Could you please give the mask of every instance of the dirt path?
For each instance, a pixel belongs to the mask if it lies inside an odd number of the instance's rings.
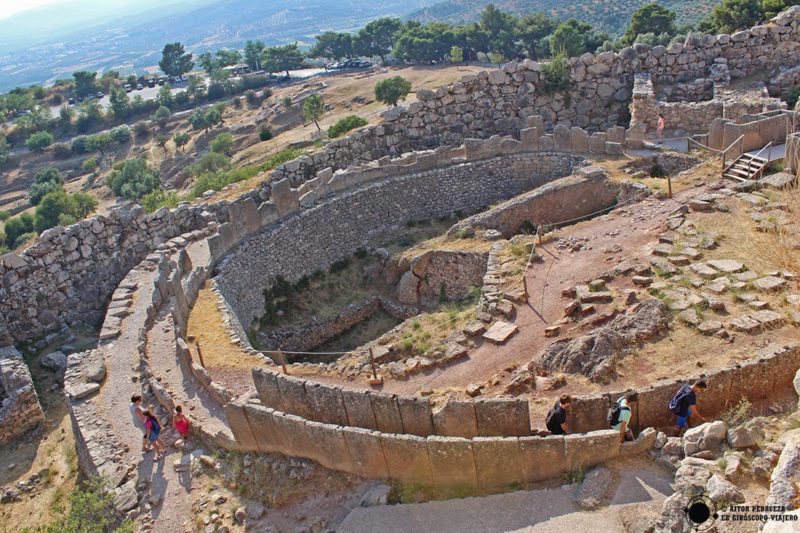
[[[594,511],[583,511],[572,501],[576,487],[559,487],[472,498],[457,499],[416,504],[396,505],[354,509],[337,530],[341,533],[427,531],[469,533],[478,532],[561,533],[565,531],[626,531],[626,523],[648,511],[660,511],[663,502],[672,492],[669,476],[653,464],[638,460],[623,463],[618,466],[609,465],[619,481],[613,489],[609,505]]]

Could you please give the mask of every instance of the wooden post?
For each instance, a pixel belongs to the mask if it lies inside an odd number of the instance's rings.
[[[195,342],[196,347],[198,354],[200,365],[204,368],[206,367],[205,366],[201,348],[199,339],[198,338]]]
[[[369,355],[372,374],[372,377],[367,380],[370,386],[375,386],[382,385],[383,381],[382,376],[378,375],[376,370],[376,366],[374,360],[373,349],[370,345],[369,350]]]
[[[542,244],[542,232],[541,225],[540,225],[536,227],[538,228],[537,229],[538,245],[541,246]]]
[[[284,374],[288,374],[285,355],[279,347],[278,352],[279,358],[282,369]]]
[[[523,273],[523,279],[522,277],[524,292],[525,300],[527,301],[529,300],[528,289],[527,283],[526,272]]]
[[[667,176],[668,182],[668,193],[670,198],[672,198],[673,194],[672,191],[672,187],[671,176],[669,175]]]

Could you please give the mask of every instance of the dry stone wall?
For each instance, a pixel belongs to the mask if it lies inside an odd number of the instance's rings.
[[[448,145],[459,145],[467,138],[487,138],[495,134],[517,136],[529,116],[542,115],[549,130],[557,123],[581,127],[593,132],[601,132],[612,126],[627,124],[635,73],[647,72],[656,84],[671,84],[709,77],[722,61],[732,79],[797,65],[800,48],[800,7],[794,6],[772,19],[769,23],[730,35],[690,36],[684,44],[676,43],[668,47],[639,44],[621,50],[571,58],[571,89],[565,93],[548,94],[543,88],[542,66],[535,61],[511,62],[496,70],[465,76],[459,81],[435,90],[418,90],[417,101],[404,108],[391,109],[385,115],[383,124],[362,129],[347,137],[331,142],[320,152],[288,163],[273,174],[279,178],[288,177],[298,184],[326,168],[341,169],[354,163],[375,160],[388,155],[395,156],[408,151]]]
[[[291,282],[328,268],[334,262],[350,255],[373,239],[382,237],[411,220],[423,220],[451,214],[455,211],[474,212],[493,202],[510,197],[570,173],[584,159],[571,154],[522,152],[476,161],[457,160],[447,167],[367,182],[361,187],[300,211],[239,244],[237,249],[222,260],[216,269],[215,284],[222,293],[232,313],[237,318],[240,338],[246,338],[245,332],[263,312],[263,294],[253,287],[268,288],[278,275]],[[232,248],[236,239],[223,236],[227,227],[223,224],[220,231],[225,242],[219,246],[221,250]]]
[[[30,431],[44,421],[44,415],[34,387],[31,375],[20,353],[13,347],[0,348],[0,448]]]

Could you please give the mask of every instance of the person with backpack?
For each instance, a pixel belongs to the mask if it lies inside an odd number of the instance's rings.
[[[146,437],[152,444],[156,452],[154,459],[158,461],[164,457],[164,447],[159,438],[162,426],[151,410],[145,410],[144,413],[145,419]]]
[[[148,452],[152,449],[148,444],[147,433],[145,425],[146,419],[144,415],[144,411],[141,405],[142,401],[142,396],[139,394],[134,394],[131,398],[129,409],[134,426],[142,432],[142,452]]]
[[[628,392],[625,396],[621,397],[613,404],[608,413],[608,421],[612,429],[619,432],[620,443],[627,441],[633,441],[634,437],[633,433],[629,426],[632,414],[630,404],[638,402],[638,394],[635,392]]]
[[[708,421],[698,413],[697,406],[697,394],[704,392],[707,388],[706,381],[699,379],[690,384],[684,383],[671,400],[669,404],[669,408],[672,413],[677,416],[677,429],[676,436],[681,436],[684,431],[689,425],[689,418],[694,417],[699,418],[704,422]]]
[[[554,406],[549,412],[546,419],[546,426],[552,435],[563,435],[567,434],[569,430],[567,422],[567,413],[571,407],[572,399],[569,395],[565,394],[558,399]]]

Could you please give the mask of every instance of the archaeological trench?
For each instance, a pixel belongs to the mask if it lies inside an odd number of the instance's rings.
[[[433,404],[426,396],[387,393],[367,385],[369,347],[385,380],[402,371],[387,347],[371,341],[351,350],[360,357],[358,378],[345,386],[314,378],[315,364],[289,361],[285,374],[275,350],[312,351],[378,313],[390,314],[396,325],[477,290],[476,321],[437,354],[417,362],[420,371],[443,372],[469,358],[469,337],[494,332],[502,342],[515,329],[501,327],[525,296],[495,286],[499,250],[511,242],[535,249],[533,233],[635,204],[650,194],[643,184],[612,179],[591,161],[640,149],[653,117],[664,111],[672,128],[702,137],[709,148],[722,148],[744,133],[750,148],[786,138],[781,92],[800,81],[800,9],[791,9],[764,25],[731,35],[695,37],[669,47],[644,45],[570,59],[572,87],[566,94],[544,92],[540,65],[534,61],[513,62],[433,91],[419,90],[416,103],[386,111],[382,125],[370,126],[278,168],[257,189],[232,202],[163,209],[148,216],[139,205],[118,205],[110,214],[47,230],[28,250],[0,256],[0,352],[1,444],[20,437],[43,417],[16,345],[38,348],[71,342],[74,330],[99,330],[97,348],[68,354],[65,387],[83,472],[104,477],[119,491],[136,486],[135,466],[127,463],[121,450],[136,446],[125,421],[114,415],[133,393],[145,391],[167,411],[188,400],[183,388],[190,387],[206,422],[193,427],[207,447],[304,457],[329,468],[366,477],[441,486],[497,489],[546,480],[620,456],[643,454],[654,446],[657,429],[672,423],[664,408],[682,376],[641,388],[635,413],[637,440],[620,445],[616,432],[604,429],[607,408],[623,391],[578,395],[568,436],[541,436],[525,396],[511,394]],[[367,256],[382,289],[328,318],[284,328],[258,328],[265,313],[265,295],[279,283],[295,285],[355,256]],[[769,391],[790,391],[800,360],[799,346],[769,345],[746,361],[703,371],[711,388],[703,399],[707,416],[720,413],[732,398],[765,399]],[[245,391],[228,389],[205,370],[187,326],[200,291],[213,292],[230,339],[257,362]],[[488,244],[474,253],[444,246],[408,257],[382,248],[409,225],[430,220],[449,221],[443,243],[468,237]],[[769,81],[744,92],[725,88],[734,80],[770,72]],[[645,299],[633,313],[662,313],[653,299]],[[624,315],[613,322],[636,342],[636,335]],[[599,364],[585,374],[602,382],[609,372]],[[571,348],[555,338],[548,350],[558,356]],[[169,346],[171,359],[155,355],[158,347]]]

